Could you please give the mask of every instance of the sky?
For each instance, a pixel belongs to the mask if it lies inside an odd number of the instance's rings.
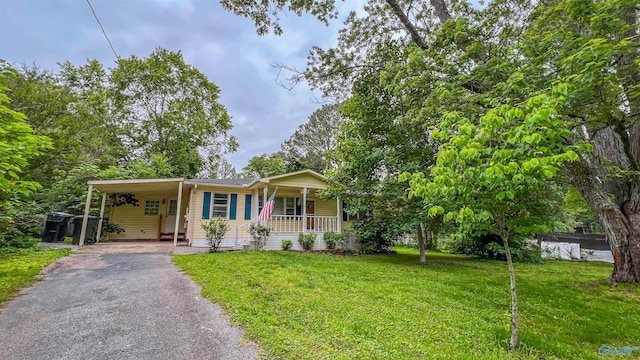
[[[228,155],[228,160],[240,171],[252,156],[278,151],[282,143],[319,107],[320,94],[301,83],[291,91],[278,85],[278,70],[270,65],[278,63],[304,69],[307,55],[314,45],[324,48],[334,47],[342,21],[337,20],[326,26],[310,16],[284,15],[281,23],[285,33],[281,36],[258,36],[252,21],[223,10],[217,0],[90,0],[116,51],[122,57],[136,56],[145,57],[158,47],[182,52],[186,62],[196,67],[222,89],[221,100],[232,117],[234,126],[231,134],[237,137],[240,147],[236,153]],[[86,0],[0,0],[0,11],[3,15],[3,38],[0,58],[15,64],[34,64],[47,69],[56,70],[58,63],[68,60],[77,65],[84,64],[87,59],[96,59],[107,66],[113,66],[116,59],[93,16]],[[349,10],[361,10],[363,0],[349,0],[340,7],[341,14],[346,15]],[[280,80],[286,80],[286,75],[280,75]]]

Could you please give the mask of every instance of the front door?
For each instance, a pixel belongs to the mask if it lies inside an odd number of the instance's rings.
[[[314,219],[315,211],[315,200],[311,199],[307,199],[306,202],[307,225],[307,230],[311,230],[315,228],[315,217]]]
[[[175,229],[175,224],[177,213],[177,199],[175,198],[168,199],[166,216],[164,229],[164,233],[173,233]]]

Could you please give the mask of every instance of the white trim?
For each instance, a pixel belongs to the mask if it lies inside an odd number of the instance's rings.
[[[165,179],[159,178],[157,179],[133,179],[111,180],[91,180],[86,183],[89,185],[99,185],[122,184],[127,184],[148,183],[153,183],[176,182],[180,182],[184,180],[183,178],[171,178]]]
[[[202,182],[192,180],[190,181],[184,181],[185,184],[192,185],[209,186],[213,187],[217,187],[240,188],[246,188],[250,186],[247,184],[238,185],[230,184],[218,184],[214,183]],[[249,180],[251,179],[246,179]]]
[[[106,199],[107,193],[102,193],[102,197],[99,220],[98,221],[98,225],[96,237],[96,242],[100,242],[100,237],[102,233],[102,229]]]
[[[84,239],[86,235],[86,231],[87,227],[88,219],[90,208],[92,198],[93,186],[92,184],[89,184],[83,217],[83,222],[82,222],[80,235],[79,244],[80,247],[84,246]]]
[[[263,183],[268,184],[272,180],[303,174],[308,174],[313,176],[324,181],[329,180],[325,176],[314,171],[309,169],[306,169],[297,171],[263,178],[255,180],[248,184],[247,187],[251,187],[258,183]]]
[[[189,204],[190,210],[190,216],[191,218],[188,224],[188,228],[187,230],[189,233],[189,244],[187,245],[191,246],[192,244],[195,225],[196,216],[195,214],[196,210],[195,208],[197,196],[197,192],[198,184],[195,184],[193,189],[193,193],[191,195],[191,199]]]
[[[211,193],[211,198],[209,208],[209,219],[201,219],[201,220],[224,219],[229,220],[230,214],[230,206],[231,204],[230,197],[232,193],[231,192],[219,191],[203,191],[202,193],[203,199],[204,201],[204,193],[207,192]],[[215,199],[215,194],[227,194],[226,213],[225,217],[214,217],[213,215],[214,211]]]
[[[174,240],[173,238],[174,247],[177,246],[178,235],[179,231],[179,226],[181,214],[182,201],[183,183],[184,182],[180,181],[178,190],[178,194],[176,214],[174,232]]]

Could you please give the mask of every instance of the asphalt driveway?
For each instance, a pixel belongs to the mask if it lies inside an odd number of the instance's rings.
[[[91,253],[75,255],[62,259],[50,271],[44,280],[34,285],[0,311],[0,358],[5,359],[237,359],[255,359],[258,350],[255,345],[241,340],[242,330],[230,325],[227,317],[218,306],[201,297],[199,288],[172,265],[170,255],[166,253]]]

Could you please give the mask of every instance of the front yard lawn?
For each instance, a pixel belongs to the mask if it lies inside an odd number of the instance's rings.
[[[13,249],[9,251],[6,249],[0,249],[0,305],[14,297],[18,290],[31,284],[36,280],[35,276],[45,267],[59,258],[69,254],[69,249]]]
[[[399,254],[387,256],[345,256],[276,252],[241,252],[174,256],[175,263],[202,287],[203,296],[222,306],[234,321],[245,329],[248,338],[261,344],[267,358],[312,359],[598,359],[601,344],[616,348],[640,345],[640,287],[624,285],[612,289],[605,280],[612,268],[611,264],[550,261],[536,265],[516,264],[521,323],[520,328],[521,348],[512,355],[505,351],[509,338],[510,306],[507,265],[503,262],[471,259],[456,255],[429,253],[427,265],[419,265],[417,251],[410,249],[398,249]]]

